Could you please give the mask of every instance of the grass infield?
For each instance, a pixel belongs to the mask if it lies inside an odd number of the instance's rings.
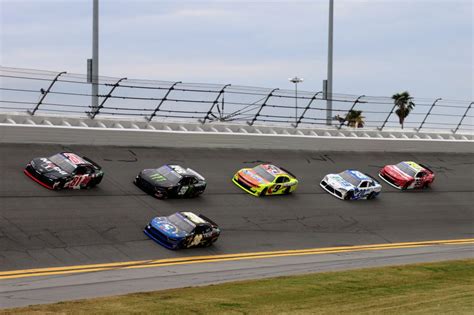
[[[317,314],[474,314],[474,259],[457,261],[389,267],[282,277],[261,280],[245,281],[199,287],[193,287],[145,293],[139,293],[105,298],[101,298],[19,308],[0,311],[1,314],[43,314],[47,313],[78,314],[122,314],[126,313],[147,314]]]

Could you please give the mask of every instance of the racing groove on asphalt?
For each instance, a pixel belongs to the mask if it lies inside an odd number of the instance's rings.
[[[43,145],[1,145],[0,152],[0,270],[5,270],[190,256],[363,244],[468,238],[474,237],[473,174],[474,154],[346,153],[269,150],[138,148]],[[382,165],[396,163],[402,160],[413,160],[427,164],[437,173],[435,183],[429,190],[401,192],[382,182],[383,190],[376,200],[347,202],[339,200],[324,192],[319,186],[320,179],[326,174],[354,168],[375,176]],[[88,157],[104,167],[105,177],[100,185],[89,191],[49,191],[22,174],[25,165],[32,157],[47,156],[67,149]],[[170,251],[148,239],[141,231],[151,217],[186,210],[204,214],[218,223],[223,231],[217,243],[209,248]],[[174,163],[193,168],[206,177],[208,184],[206,192],[200,198],[190,199],[158,200],[141,192],[131,181],[141,169],[160,166],[165,163]],[[262,162],[270,162],[288,169],[298,177],[300,184],[294,195],[259,198],[246,194],[231,182],[232,175],[241,167],[249,167]]]

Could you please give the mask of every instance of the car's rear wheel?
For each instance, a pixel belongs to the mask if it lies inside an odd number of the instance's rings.
[[[267,190],[269,189],[265,188],[260,192],[259,196],[262,197],[266,196]]]

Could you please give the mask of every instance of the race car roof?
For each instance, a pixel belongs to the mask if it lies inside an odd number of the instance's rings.
[[[289,175],[287,172],[276,166],[271,164],[261,164],[261,167],[266,171],[271,174],[275,176],[285,174],[285,175]]]
[[[418,172],[424,169],[423,167],[416,163],[412,161],[404,161],[400,163],[403,163],[408,166],[416,172]]]
[[[92,164],[86,161],[75,153],[67,152],[61,152],[60,154],[64,157],[71,163],[76,166],[81,164],[85,164],[89,165]]]
[[[204,180],[204,177],[195,171],[189,168],[185,168],[179,165],[167,165],[173,172],[174,173],[180,177],[187,176],[194,176],[200,179],[200,180]]]
[[[195,224],[198,224],[207,223],[206,221],[197,215],[192,212],[182,212],[180,213],[188,219]]]
[[[349,170],[344,171],[344,173],[351,175],[351,176],[360,181],[367,180],[373,180],[370,177],[360,172],[361,171],[353,170],[349,169]]]

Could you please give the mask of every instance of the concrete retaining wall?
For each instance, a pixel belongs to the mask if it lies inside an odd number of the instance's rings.
[[[470,153],[474,151],[473,141],[467,140],[425,139],[375,138],[358,138],[327,136],[290,135],[246,134],[240,133],[204,132],[120,129],[108,128],[91,128],[32,125],[8,125],[0,124],[0,143],[37,143],[70,145],[75,144],[82,145],[160,147],[189,147],[214,148],[282,149],[308,150],[323,151],[348,151],[381,152],[385,151],[398,152],[445,152]]]

